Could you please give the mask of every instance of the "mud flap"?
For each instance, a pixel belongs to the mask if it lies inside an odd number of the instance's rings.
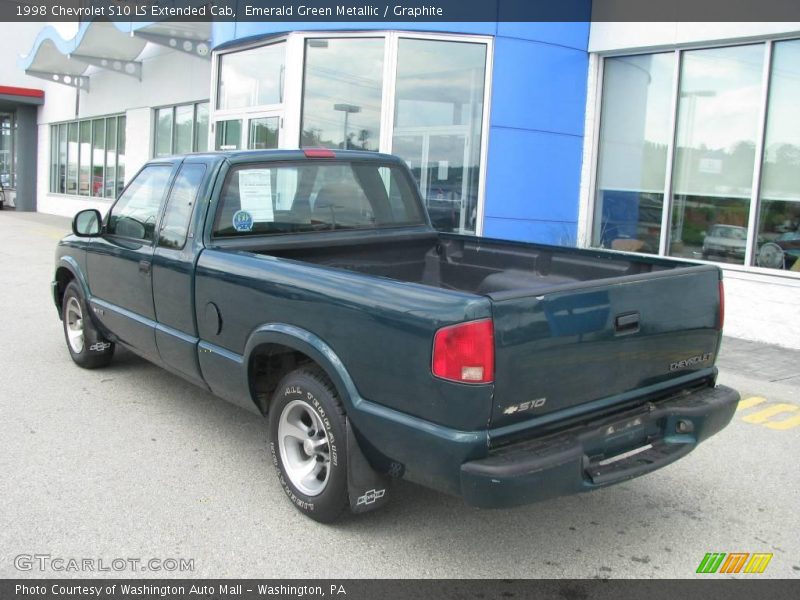
[[[347,471],[348,483],[348,493],[350,508],[353,513],[362,513],[377,509],[385,504],[388,500],[391,478],[374,470],[365,457],[356,438],[349,420],[346,418],[348,467]]]

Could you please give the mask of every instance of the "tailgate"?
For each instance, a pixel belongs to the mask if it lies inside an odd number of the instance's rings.
[[[667,389],[675,379],[696,373],[699,377],[706,376],[714,363],[720,337],[720,270],[713,266],[694,266],[639,275],[583,282],[540,295],[512,291],[492,295],[496,347],[495,390],[491,424],[493,428],[543,416],[553,412],[628,393],[647,386]]]

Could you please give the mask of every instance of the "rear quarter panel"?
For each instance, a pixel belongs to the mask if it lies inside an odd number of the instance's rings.
[[[240,358],[251,335],[259,326],[274,323],[288,324],[308,331],[325,342],[343,363],[362,398],[454,429],[467,430],[486,429],[490,415],[492,386],[454,384],[434,378],[431,373],[431,351],[434,332],[443,325],[490,316],[490,304],[487,298],[312,265],[290,260],[233,251],[209,249],[201,255],[196,268],[196,307],[200,339]],[[224,324],[217,335],[214,322],[207,318],[206,305],[211,302],[218,307]],[[241,369],[248,368],[245,356],[241,362]],[[208,381],[213,390],[216,382]]]

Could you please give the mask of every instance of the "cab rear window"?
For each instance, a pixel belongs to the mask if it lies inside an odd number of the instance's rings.
[[[399,166],[370,162],[356,162],[312,161],[301,163],[255,163],[234,166],[228,173],[221,193],[213,228],[214,237],[229,237],[356,229],[372,229],[390,227],[422,225],[425,219],[408,175]]]

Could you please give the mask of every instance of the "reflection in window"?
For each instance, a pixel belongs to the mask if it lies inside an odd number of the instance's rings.
[[[67,156],[67,150],[68,146],[67,139],[67,124],[63,123],[58,125],[58,173],[56,183],[56,187],[53,191],[60,193],[66,193]]]
[[[215,147],[216,150],[239,150],[241,142],[241,120],[235,119],[231,120],[217,121],[215,125],[216,126]]]
[[[193,152],[193,135],[194,105],[182,105],[175,107],[174,120],[174,141],[173,154],[183,154]]]
[[[638,252],[658,253],[660,240],[668,143],[671,123],[670,113],[673,90],[674,53],[608,58],[604,63],[603,99],[597,177],[597,194],[592,243],[596,246]]]
[[[106,119],[106,158],[105,165],[104,196],[113,198],[116,194],[116,173],[117,151],[117,138],[116,134],[117,126],[117,119],[114,117]]]
[[[195,151],[200,152],[204,152],[208,150],[208,138],[209,116],[209,102],[201,103],[195,105],[195,120],[194,145]]]
[[[186,241],[192,209],[205,173],[205,166],[201,164],[185,164],[176,177],[168,199],[159,233],[158,242],[159,246],[175,249],[180,249],[184,247]]]
[[[145,167],[126,190],[114,206],[108,220],[107,232],[112,235],[116,235],[139,240],[153,240],[155,225],[161,202],[165,192],[171,170],[170,166],[155,165]]]
[[[420,213],[413,186],[405,171],[394,166],[377,163],[340,163],[323,161],[318,164],[305,163],[300,166],[270,163],[239,165],[229,171],[221,193],[213,228],[213,236],[223,236],[278,234],[423,225],[424,217]]]
[[[103,196],[104,185],[105,123],[105,119],[95,119],[92,124],[92,161],[91,184],[91,196]]]
[[[79,129],[79,194],[84,195],[89,195],[90,185],[90,168],[91,146],[91,121],[81,121]]]
[[[357,149],[377,151],[379,147],[384,47],[384,39],[358,38],[354,39],[306,39],[301,137],[301,147],[319,147]]]
[[[173,111],[172,107],[157,109],[156,114],[155,145],[154,157],[160,157],[168,156],[172,154]]]
[[[51,191],[55,191],[57,187],[58,175],[58,125],[51,125],[50,128],[50,177],[50,187]],[[2,183],[1,178],[0,183]]]
[[[247,107],[277,104],[283,102],[283,89],[285,65],[285,42],[221,55],[220,59],[217,109],[233,109]]]
[[[0,184],[5,188],[13,188],[15,185],[15,165],[16,161],[15,150],[15,144],[16,130],[15,115],[12,113],[0,113]]]
[[[50,191],[55,193],[78,194],[88,196],[114,198],[123,185],[124,171],[125,117],[108,117],[51,125],[51,163]]]
[[[684,52],[682,63],[673,183],[673,202],[669,254],[676,257],[699,258],[741,264],[745,263],[745,251],[761,93],[764,45],[752,45]],[[731,232],[732,228],[745,235],[719,235],[720,232]]]
[[[486,46],[482,44],[404,38],[399,40],[396,82],[395,113],[392,152],[404,158],[417,179],[432,221],[438,229],[449,231],[474,232],[476,225],[486,57]]]
[[[279,122],[279,117],[264,117],[252,119],[249,122],[248,149],[273,149],[278,148]]]
[[[202,103],[187,104],[160,108],[155,111],[155,129],[154,158],[207,150],[208,122],[208,102]]]
[[[123,190],[125,183],[125,158],[126,136],[126,117],[122,116],[117,118],[117,146],[118,150],[117,157],[116,182],[116,190],[114,196],[117,196]]]
[[[800,40],[775,43],[773,52],[761,188],[761,206],[759,218],[759,242],[756,258],[757,266],[800,271],[800,114],[797,109],[800,96]]]
[[[77,194],[78,186],[78,122],[68,123],[68,151],[67,155],[68,159],[67,194]]]

